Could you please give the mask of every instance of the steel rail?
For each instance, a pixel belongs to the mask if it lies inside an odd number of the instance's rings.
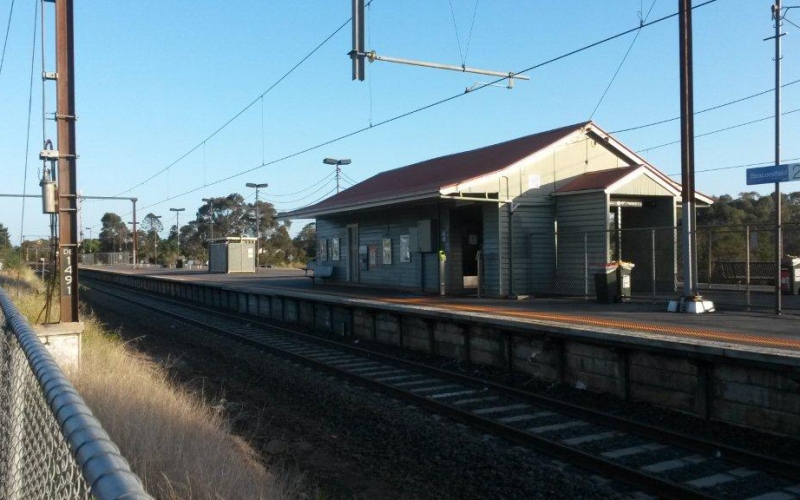
[[[410,401],[417,405],[519,444],[529,446],[558,458],[588,469],[594,470],[649,491],[653,491],[666,498],[714,498],[694,489],[682,486],[573,448],[453,407],[382,382],[377,381],[304,355],[291,352],[225,329],[163,307],[165,301],[207,314],[210,309],[159,296],[159,306],[142,305],[200,327],[210,329],[249,345],[272,352],[293,360],[359,383],[377,391]],[[357,354],[373,361],[379,360],[386,363],[433,375],[440,378],[459,382],[469,387],[490,388],[499,393],[555,410],[566,415],[586,419],[610,427],[711,455],[721,454],[725,461],[754,466],[763,472],[796,479],[800,476],[800,471],[796,465],[716,443],[703,440],[548,398],[498,384],[359,348],[267,323],[257,317],[236,315],[214,310],[214,319],[225,319],[239,323],[253,324],[288,333],[311,343]],[[128,293],[151,294],[104,283],[103,285],[124,290]]]
[[[523,400],[578,418],[585,418],[620,431],[627,431],[646,437],[666,442],[704,454],[719,454],[728,461],[744,465],[755,466],[762,471],[800,481],[800,464],[796,464],[728,445],[702,439],[682,433],[643,423],[622,417],[558,400],[505,385],[394,356],[359,347],[273,324],[257,316],[247,315],[246,322],[285,332],[311,342],[347,350],[370,358],[461,383],[477,388],[489,388],[504,395]],[[208,308],[180,300],[168,298],[144,291],[137,291],[142,294],[158,296],[161,300],[168,301],[203,312],[209,312]],[[214,310],[216,317],[226,317],[232,320],[242,322],[243,315]],[[103,281],[103,284],[130,292],[130,289]]]

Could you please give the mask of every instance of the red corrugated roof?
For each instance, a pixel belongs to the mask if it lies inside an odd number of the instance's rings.
[[[575,192],[580,191],[606,189],[625,176],[635,170],[638,166],[632,167],[624,167],[607,170],[585,173],[575,178],[567,184],[556,189],[557,193]]]
[[[518,161],[543,149],[585,126],[588,121],[473,150],[441,157],[380,173],[340,193],[311,206],[291,212],[287,216],[306,213],[317,213],[332,209],[374,202],[387,199],[426,193],[436,193],[442,188],[501,170]]]

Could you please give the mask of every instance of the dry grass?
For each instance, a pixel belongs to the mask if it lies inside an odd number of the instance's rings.
[[[81,367],[68,373],[77,389],[144,483],[148,493],[159,499],[233,500],[238,499],[283,499],[305,497],[302,476],[285,472],[274,473],[266,469],[258,456],[246,442],[230,434],[225,420],[197,396],[187,393],[171,381],[163,368],[138,356],[112,334],[103,330],[100,324],[92,316],[84,316],[85,327]],[[35,318],[41,309],[45,297],[39,288],[23,290],[18,298],[6,281],[3,286],[27,318]]]

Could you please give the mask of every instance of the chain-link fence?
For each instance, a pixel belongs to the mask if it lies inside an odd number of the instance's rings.
[[[667,297],[683,290],[682,231],[680,227],[659,227],[601,231],[560,231],[530,234],[531,292],[591,297],[595,295],[594,274],[607,261],[626,261],[634,264],[631,284],[634,297]],[[800,224],[789,223],[782,226],[783,251],[780,265],[775,261],[775,227],[751,225],[719,226],[698,228],[693,238],[697,256],[697,267],[693,274],[697,291],[719,303],[747,307],[770,307],[774,305],[779,273],[783,308],[800,310],[800,233]]]
[[[0,320],[3,326],[0,341],[0,498],[9,500],[54,499],[150,499],[137,476],[131,472],[128,464],[114,444],[23,317],[16,309],[5,292],[0,288]]]
[[[110,266],[117,265],[123,265],[132,264],[131,254],[128,252],[99,252],[95,253],[88,253],[80,254],[80,263],[86,265],[106,265]]]

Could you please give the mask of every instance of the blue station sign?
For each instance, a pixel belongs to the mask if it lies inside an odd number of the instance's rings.
[[[800,180],[800,163],[795,163],[791,164],[784,164],[773,166],[747,169],[746,174],[747,185],[766,184],[794,181]]]

